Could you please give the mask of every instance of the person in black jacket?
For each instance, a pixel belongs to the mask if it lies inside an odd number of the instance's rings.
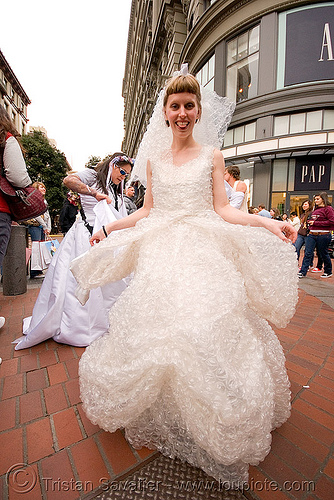
[[[79,209],[80,199],[79,194],[72,192],[74,191],[69,191],[65,200],[62,208],[60,214],[59,221],[61,229],[64,235],[67,233],[75,221]]]

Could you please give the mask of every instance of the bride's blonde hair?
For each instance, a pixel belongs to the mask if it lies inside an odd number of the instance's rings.
[[[185,75],[178,75],[173,77],[166,83],[164,96],[163,103],[163,107],[166,107],[168,98],[170,95],[185,92],[193,94],[196,96],[197,101],[200,113],[201,113],[202,109],[201,102],[201,94],[199,82],[197,80],[193,75],[189,74]]]

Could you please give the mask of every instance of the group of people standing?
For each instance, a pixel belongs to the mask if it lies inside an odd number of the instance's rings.
[[[301,248],[305,245],[304,257],[298,273],[299,278],[305,277],[310,268],[312,272],[322,272],[321,278],[330,278],[332,275],[332,264],[328,249],[332,239],[332,233],[334,230],[334,210],[330,202],[326,191],[315,195],[313,200],[307,200],[303,202],[301,218],[296,211],[292,211],[289,218],[286,213],[282,215],[277,208],[273,208],[269,211],[265,209],[265,205],[261,204],[257,207],[250,207],[249,212],[255,214],[280,221],[288,221],[298,232],[297,239],[294,244],[296,251],[298,263],[299,261]],[[316,250],[317,262],[313,268],[314,254]]]
[[[334,231],[334,211],[329,200],[326,192],[322,192],[314,196],[314,202],[310,200],[305,201],[302,206],[303,212],[301,219],[301,223],[295,245],[298,261],[300,256],[300,251],[303,245],[305,245],[305,251],[303,260],[297,277],[302,278],[306,276],[313,263],[315,249],[319,260],[313,270],[320,273],[324,266],[324,271],[320,278],[328,278],[332,276],[332,263],[328,251],[332,238],[332,231]]]

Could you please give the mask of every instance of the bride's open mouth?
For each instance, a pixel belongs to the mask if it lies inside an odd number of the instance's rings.
[[[181,129],[184,129],[188,127],[186,126],[188,126],[190,122],[188,121],[185,121],[181,122],[175,122],[176,126]]]

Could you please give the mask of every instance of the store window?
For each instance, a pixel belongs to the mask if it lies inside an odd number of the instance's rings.
[[[210,90],[214,90],[214,86],[215,66],[215,55],[213,55],[202,67],[198,73],[197,72],[196,76],[198,80],[201,85],[210,89]]]
[[[224,147],[231,146],[235,144],[241,144],[245,142],[255,141],[256,125],[255,121],[248,124],[237,127],[231,128],[226,132],[224,140]]]
[[[307,132],[321,130],[322,126],[322,112],[320,109],[319,111],[315,111],[307,113],[306,120],[306,130]]]
[[[289,163],[290,163],[288,159],[283,159],[279,160],[273,160],[272,181],[272,191],[271,204],[270,208],[277,208],[280,212],[281,215],[287,211],[287,205],[286,201],[287,191],[287,185],[290,180]]]
[[[238,103],[256,96],[258,91],[258,74],[259,52],[259,26],[257,26],[227,43],[227,71],[226,94],[227,96]]]
[[[272,200],[270,208],[277,208],[279,211],[281,215],[285,213],[286,213],[286,192],[275,192],[277,193],[272,193]]]
[[[325,130],[328,129],[334,129],[334,110],[324,110],[324,114],[323,127]]]
[[[280,136],[284,135],[308,132],[324,130],[334,130],[334,110],[324,109],[326,110],[319,110],[293,114],[289,115],[276,116],[274,119],[274,136]]]
[[[281,160],[274,160],[273,163],[272,187],[272,191],[286,191],[287,187],[288,171],[288,159],[283,159]]]

